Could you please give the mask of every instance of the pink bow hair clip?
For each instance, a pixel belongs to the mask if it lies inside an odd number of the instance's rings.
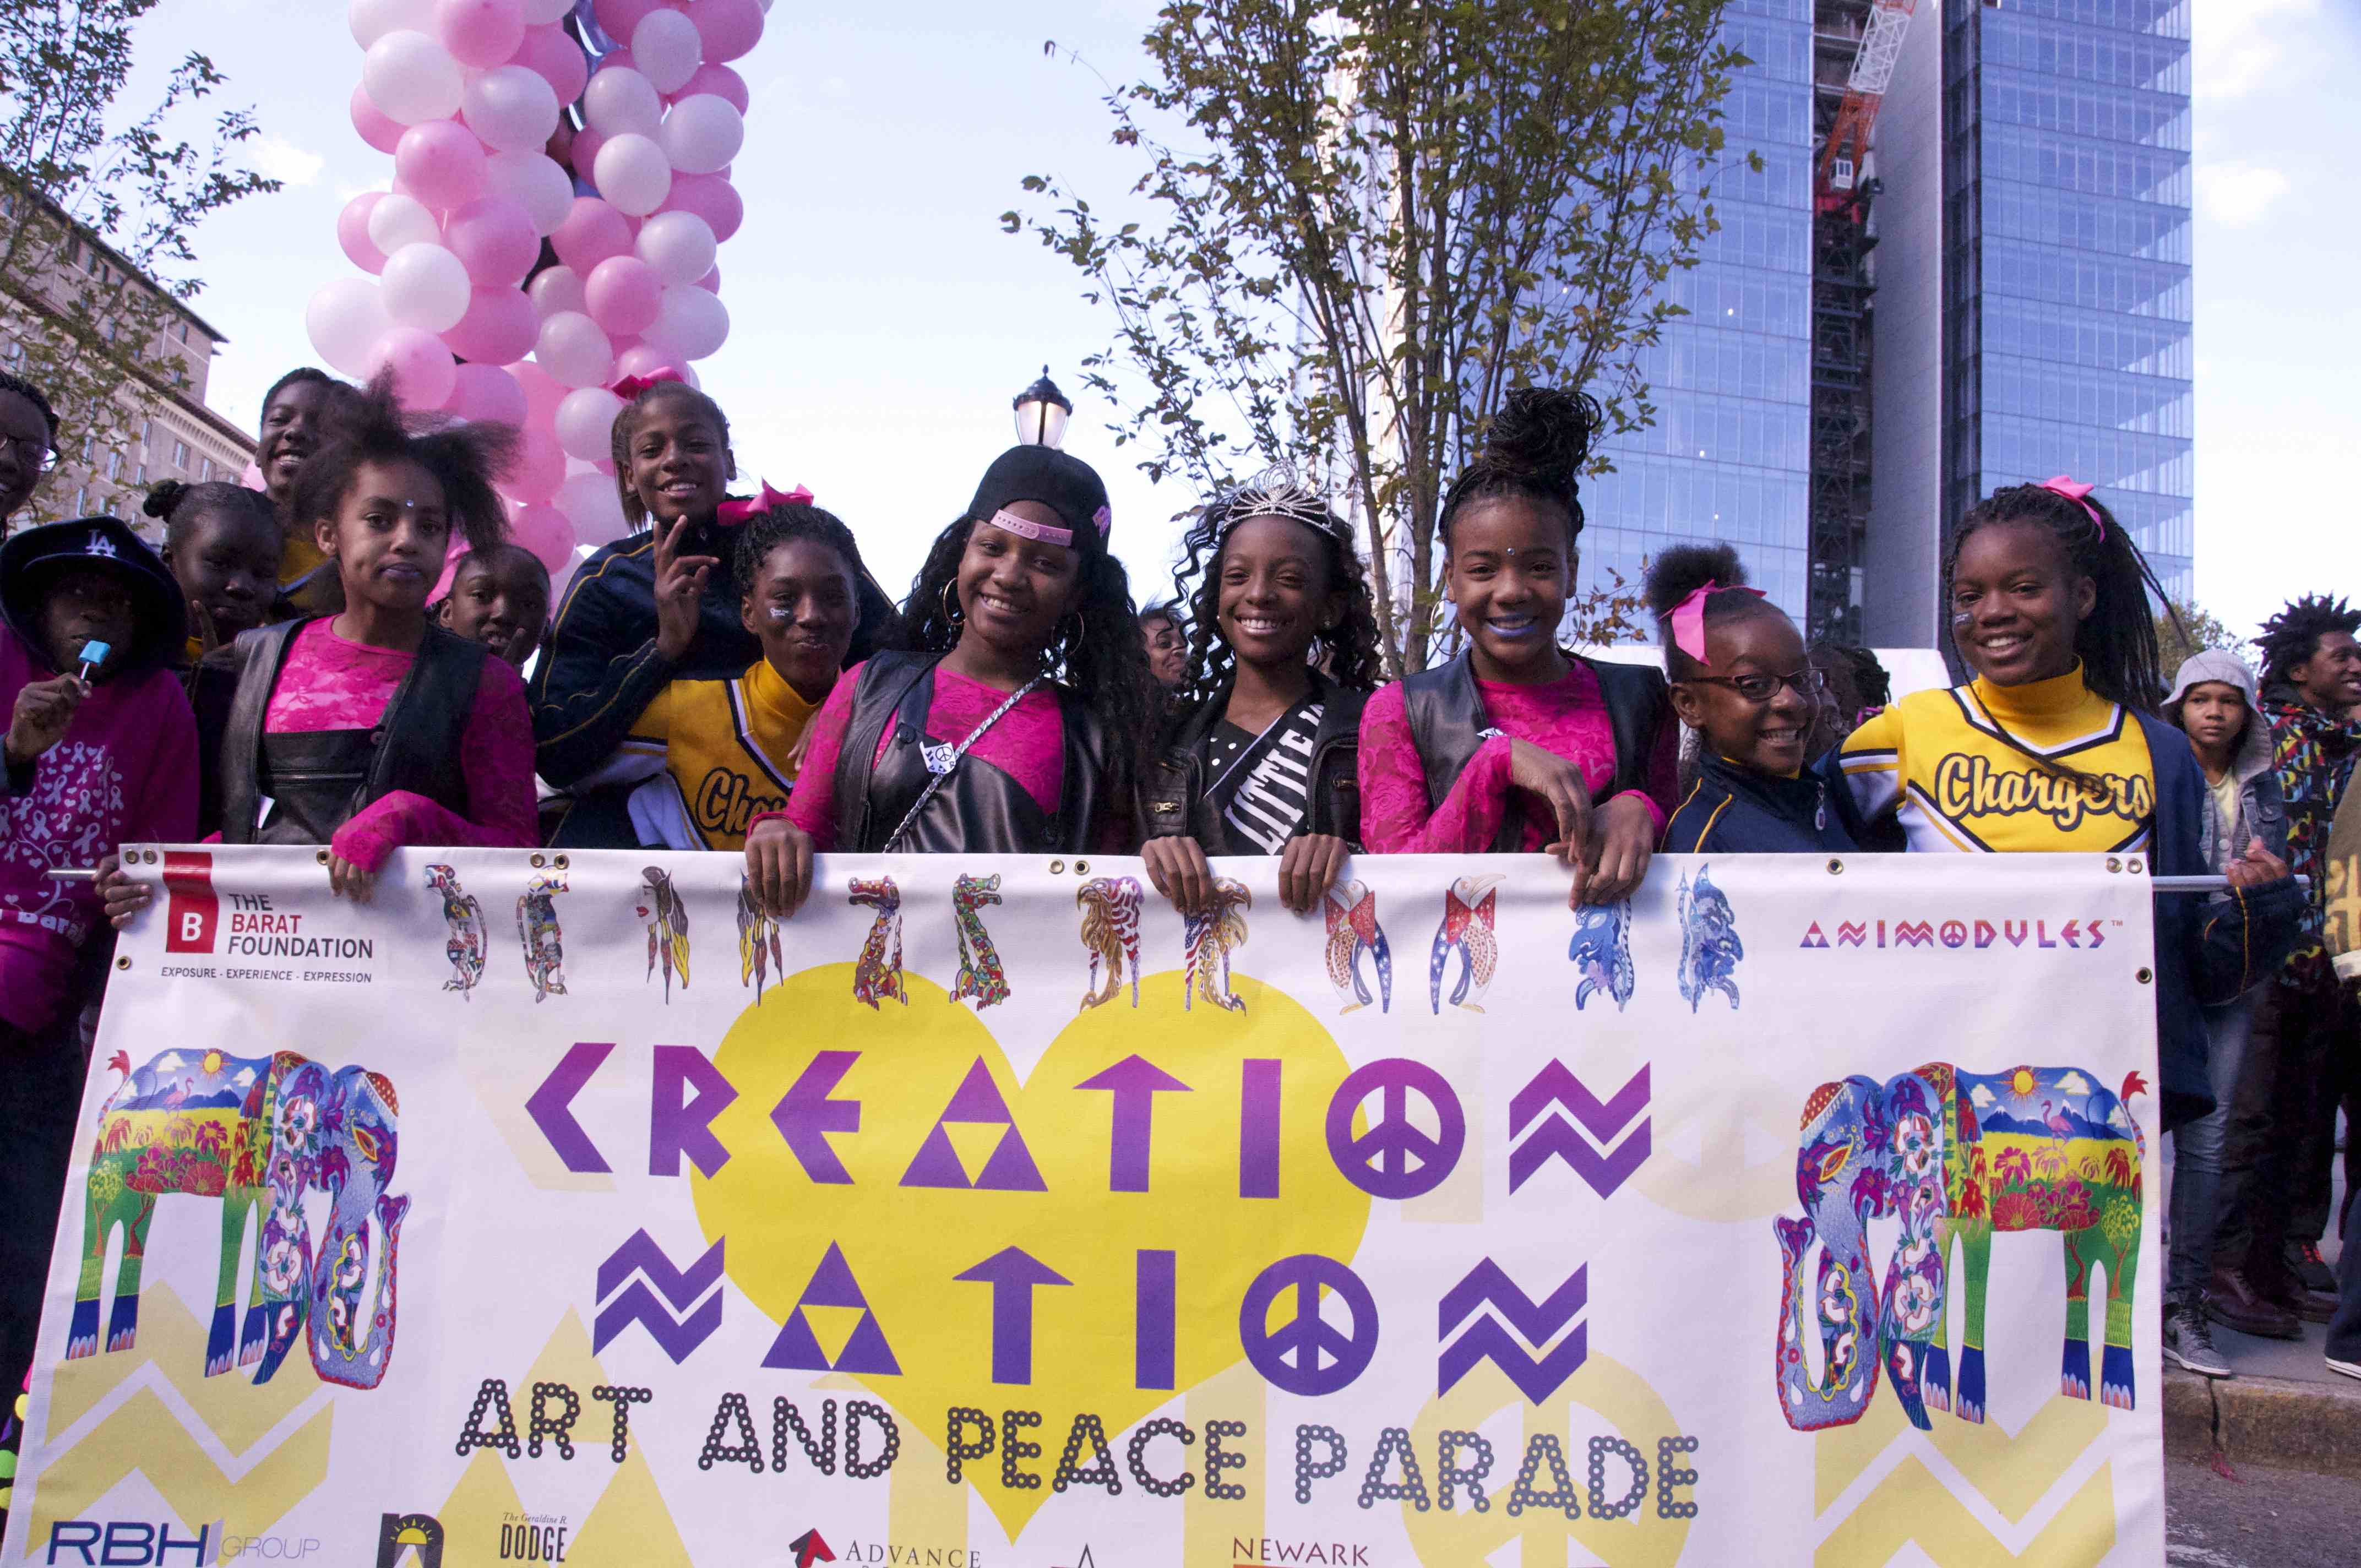
[[[1704,625],[1706,604],[1709,596],[1718,591],[1742,592],[1760,598],[1764,597],[1762,590],[1735,585],[1725,591],[1716,580],[1709,579],[1689,594],[1673,609],[1668,618],[1675,646],[1701,665],[1708,664]]]
[[[813,503],[812,492],[800,485],[786,492],[775,491],[764,481],[757,498],[724,500],[716,509],[717,521],[725,524],[735,524],[781,505],[809,505]]]
[[[2104,520],[2097,509],[2088,499],[2095,487],[2090,484],[2077,482],[2068,476],[2060,475],[2040,482],[2037,487],[2074,501],[2089,515],[2098,532],[2099,538],[2104,540],[2106,533]]]
[[[611,384],[609,390],[628,403],[655,386],[668,382],[686,384],[686,375],[677,367],[664,366],[641,375],[628,376]]]

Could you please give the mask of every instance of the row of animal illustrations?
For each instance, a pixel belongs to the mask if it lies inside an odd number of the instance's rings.
[[[1505,877],[1478,873],[1451,883],[1431,947],[1429,1007],[1439,1015],[1445,1004],[1444,983],[1456,961],[1448,1004],[1478,1014],[1498,967],[1497,891]],[[1345,1014],[1372,1003],[1390,1012],[1393,964],[1373,891],[1358,880],[1344,880],[1327,893],[1323,909],[1326,973]],[[1107,1004],[1128,985],[1132,1005],[1138,1002],[1142,887],[1136,877],[1102,877],[1083,883],[1076,895],[1087,966],[1082,1009]],[[1713,992],[1740,1005],[1736,968],[1745,955],[1730,900],[1702,866],[1680,882],[1675,902],[1684,937],[1676,987],[1694,1011]],[[1232,957],[1247,941],[1251,894],[1234,879],[1216,878],[1212,909],[1183,917],[1184,1004],[1245,1010],[1230,979]],[[953,886],[952,909],[961,960],[950,1000],[986,1008],[1008,1000],[1012,989],[982,912],[1001,903],[999,877],[959,874]],[[1576,1008],[1598,993],[1624,1008],[1636,992],[1629,902],[1582,908],[1568,956],[1577,970]],[[901,893],[892,877],[849,880],[848,903],[876,912],[855,962],[854,995],[873,1008],[890,999],[908,1003],[903,976]],[[689,916],[686,901],[665,871],[650,865],[642,873],[635,911],[647,927],[647,977],[662,975],[665,996],[690,979]],[[565,992],[563,936],[555,898],[569,891],[565,874],[533,873],[516,906],[524,968],[537,1003]],[[446,863],[425,867],[427,883],[442,898],[452,971],[443,989],[470,994],[485,973],[488,942],[482,908]],[[779,923],[758,908],[742,877],[736,913],[741,984],[757,992],[785,972]]]

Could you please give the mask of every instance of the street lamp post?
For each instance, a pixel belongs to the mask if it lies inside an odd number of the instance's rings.
[[[1035,444],[1054,448],[1060,448],[1073,405],[1050,378],[1045,364],[1041,377],[1017,395],[1013,403],[1017,441],[1021,444]]]

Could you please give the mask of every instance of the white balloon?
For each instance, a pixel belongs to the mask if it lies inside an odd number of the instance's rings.
[[[473,286],[460,259],[442,245],[420,243],[406,246],[389,256],[379,276],[385,309],[396,324],[412,326],[433,333],[442,333],[457,324],[467,310]]]
[[[385,310],[379,283],[368,278],[346,277],[335,280],[316,290],[307,306],[305,323],[310,342],[332,368],[356,378],[365,374],[375,345],[395,324]]]
[[[526,291],[539,315],[544,320],[559,313],[587,313],[588,309],[583,278],[569,266],[556,265],[544,269],[533,277]]]
[[[440,225],[431,211],[414,198],[397,192],[383,194],[368,214],[368,228],[370,242],[383,255],[388,257],[412,244],[440,244]]]
[[[576,9],[575,0],[522,0],[522,8],[526,21],[530,26],[561,21]]]
[[[654,270],[668,285],[697,284],[711,271],[716,263],[718,247],[712,229],[703,218],[690,213],[675,211],[656,214],[646,220],[635,242],[636,256]]]
[[[554,426],[560,446],[570,456],[590,463],[611,456],[611,426],[623,405],[621,400],[603,387],[582,387],[566,395],[555,412]]]
[[[588,315],[575,312],[560,312],[543,321],[534,356],[544,371],[559,384],[571,388],[602,387],[609,381],[613,356],[610,340]]]
[[[525,208],[537,233],[545,237],[554,232],[570,214],[576,194],[572,180],[564,168],[538,151],[491,154],[486,160],[487,192],[513,198]]]
[[[363,69],[363,87],[370,101],[390,120],[407,126],[451,116],[459,111],[464,91],[461,67],[439,41],[420,31],[401,29],[386,33],[368,48]]]
[[[718,351],[727,337],[730,323],[727,310],[718,295],[695,285],[665,287],[655,320],[642,334],[644,342],[685,359],[705,358]]]
[[[694,22],[682,12],[666,8],[649,12],[634,27],[629,44],[635,65],[659,92],[667,94],[676,91],[687,82],[703,60],[703,40]]]
[[[687,173],[712,173],[724,169],[737,154],[744,139],[743,118],[734,105],[718,94],[699,93],[679,100],[664,117],[656,137],[674,170]]]
[[[577,540],[587,543],[609,541],[621,536],[627,528],[614,478],[593,470],[568,476],[558,487],[551,501],[574,525]]]
[[[600,196],[626,216],[644,216],[656,211],[669,194],[673,171],[664,151],[653,139],[642,135],[629,134],[611,137],[598,151],[592,176]]]
[[[352,0],[348,7],[348,26],[357,43],[366,50],[388,32],[405,28],[423,32],[432,27],[432,5],[429,0]]]
[[[494,151],[519,153],[539,152],[556,128],[559,110],[554,89],[540,72],[521,65],[505,65],[476,73],[463,88],[462,112],[467,127]]]
[[[637,70],[611,65],[591,75],[582,99],[583,113],[589,127],[609,137],[629,134],[654,136],[663,119],[662,97],[647,77]]]

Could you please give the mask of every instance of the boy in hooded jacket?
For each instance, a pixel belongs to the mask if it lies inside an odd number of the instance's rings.
[[[168,569],[123,521],[99,516],[21,531],[0,546],[0,711],[8,715],[0,795],[0,1386],[13,1396],[31,1358],[86,1066],[78,1014],[97,992],[110,946],[97,894],[90,882],[51,880],[50,869],[91,867],[126,841],[185,841],[195,836],[198,753],[192,713],[173,668],[186,637],[183,596]]]
[[[2216,1106],[2211,1113],[2176,1129],[2163,1348],[2183,1368],[2208,1377],[2230,1377],[2232,1370],[2212,1342],[2205,1306],[2223,1209],[2241,1202],[2244,1171],[2224,1173],[2224,1145],[2255,1012],[2268,980],[2231,1000],[2200,1008],[2209,1047],[2208,1064]],[[2258,707],[2256,677],[2242,659],[2226,651],[2204,650],[2182,663],[2162,713],[2187,734],[2207,786],[2201,802],[2200,850],[2208,871],[2219,875],[2257,841],[2273,856],[2286,854],[2287,815],[2275,767],[2271,726]]]

